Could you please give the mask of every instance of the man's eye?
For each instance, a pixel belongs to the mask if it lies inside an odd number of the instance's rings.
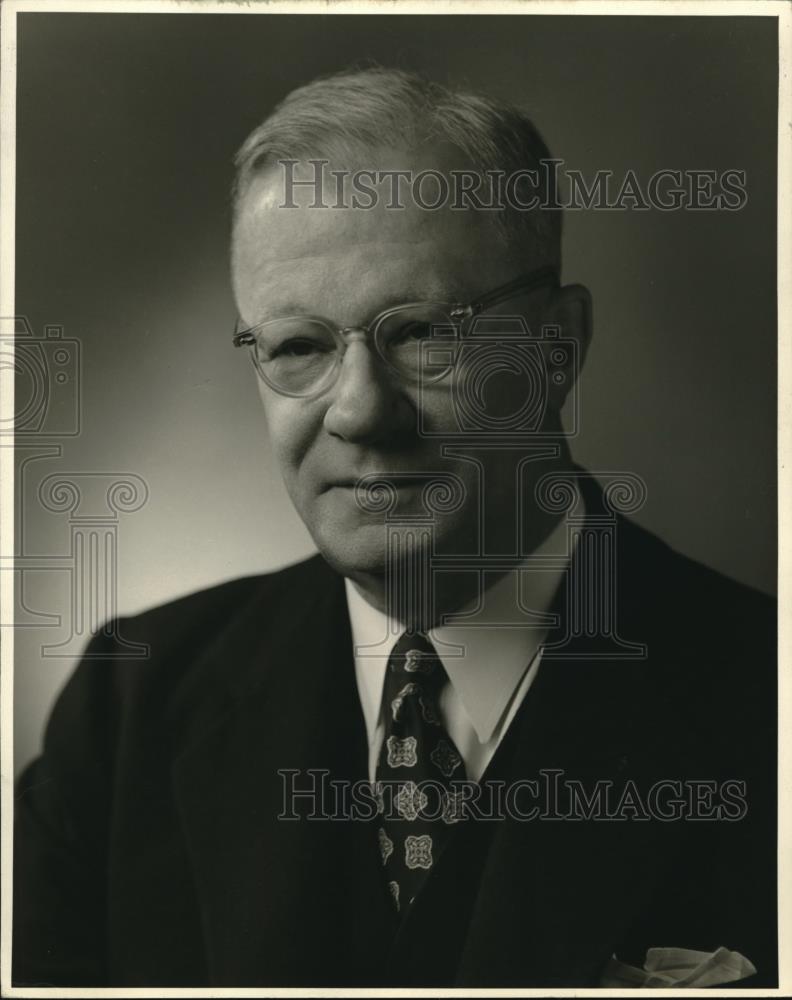
[[[292,339],[281,344],[274,348],[270,357],[305,358],[324,353],[328,350],[328,345],[321,342],[304,339]]]
[[[392,343],[401,343],[411,340],[422,340],[431,336],[432,330],[432,323],[417,321],[412,321],[401,326],[395,333],[392,338]]]

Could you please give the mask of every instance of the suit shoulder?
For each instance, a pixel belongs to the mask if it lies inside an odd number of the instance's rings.
[[[186,682],[211,647],[222,644],[244,622],[246,638],[274,627],[287,612],[294,616],[297,596],[323,587],[332,571],[320,556],[315,556],[273,572],[231,580],[172,600],[137,614],[109,621],[89,642],[79,662],[58,698],[47,729],[48,739],[67,731],[88,716],[100,721],[102,729],[112,729],[112,722],[121,714],[167,704],[173,692]]]
[[[254,600],[269,603],[276,598],[289,597],[314,583],[330,571],[321,556],[317,555],[271,572],[232,579],[179,597],[123,619],[125,628],[131,633],[142,636],[156,636],[164,632],[179,633],[181,625],[192,630],[211,631],[224,621],[232,618],[239,610]]]
[[[618,582],[619,603],[615,611],[624,624],[626,638],[645,643],[654,662],[664,664],[657,677],[658,683],[675,693],[678,705],[701,706],[714,725],[741,714],[746,724],[752,716],[756,725],[771,726],[775,720],[777,641],[777,600],[679,552],[651,532],[625,519],[620,526],[618,544],[623,547],[617,562],[624,579]]]
[[[685,604],[694,608],[697,615],[702,615],[709,609],[716,610],[719,616],[735,611],[744,620],[748,615],[771,616],[775,614],[776,602],[775,598],[680,552],[651,531],[626,518],[619,518],[617,543],[620,547],[620,564],[625,568],[630,587],[639,582],[644,594],[650,594],[662,603],[673,602],[679,607]]]
[[[155,688],[164,690],[180,683],[180,678],[193,672],[195,664],[208,658],[206,654],[214,648],[231,648],[233,635],[242,635],[245,642],[254,641],[256,634],[273,634],[284,621],[292,620],[311,592],[322,592],[333,572],[321,556],[317,555],[269,573],[236,579],[186,595],[115,623],[117,634],[108,648],[100,649],[98,656],[116,661],[116,683],[125,699],[130,689]],[[123,645],[129,642],[147,650],[141,658],[123,657]],[[84,659],[95,659],[89,646]],[[234,670],[234,664],[227,664],[223,671]]]

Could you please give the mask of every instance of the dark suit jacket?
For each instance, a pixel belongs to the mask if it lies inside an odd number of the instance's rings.
[[[611,782],[618,796],[630,780],[644,793],[658,779],[713,781],[719,803],[723,781],[744,781],[747,810],[741,819],[668,820],[636,818],[469,821],[453,827],[453,836],[405,922],[398,926],[384,889],[372,821],[282,820],[284,781],[278,769],[324,769],[333,780],[366,780],[368,747],[356,688],[343,582],[319,556],[271,575],[237,580],[121,621],[121,635],[152,647],[148,661],[113,660],[113,635],[97,637],[60,697],[49,722],[43,755],[22,775],[16,801],[16,851],[13,980],[18,984],[187,986],[414,985],[582,987],[596,985],[610,955],[640,965],[649,946],[740,950],[759,971],[740,987],[776,984],[775,799],[776,693],[774,605],[769,599],[677,554],[648,532],[619,517],[616,570],[620,636],[647,645],[645,660],[596,659],[586,636],[575,636],[563,655],[546,661],[486,774],[485,782],[537,779],[541,769],[563,770],[565,779]],[[567,587],[561,586],[554,605],[561,637],[568,622]],[[589,487],[588,510],[600,495]],[[564,815],[565,785],[556,812]]]

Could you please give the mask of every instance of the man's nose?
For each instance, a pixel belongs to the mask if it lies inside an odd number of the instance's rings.
[[[415,425],[415,414],[411,403],[377,354],[375,347],[367,342],[363,331],[350,331],[347,336],[348,345],[342,360],[337,382],[331,391],[331,401],[324,418],[324,427],[330,434],[354,443],[370,443],[407,432]]]

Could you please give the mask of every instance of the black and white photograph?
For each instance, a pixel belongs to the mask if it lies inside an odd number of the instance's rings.
[[[243,3],[9,0],[2,7],[0,338],[2,833],[0,988],[4,996],[261,995],[341,995],[511,990],[516,995],[736,989],[768,997],[791,989],[789,894],[789,721],[790,283],[790,4],[782,2]]]

